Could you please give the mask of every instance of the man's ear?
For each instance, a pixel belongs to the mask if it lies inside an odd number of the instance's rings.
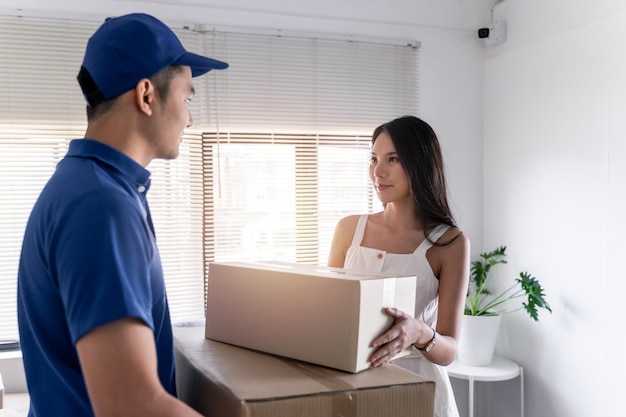
[[[155,96],[155,90],[154,85],[149,79],[145,78],[138,82],[135,88],[136,92],[135,98],[136,100],[136,104],[139,110],[148,116],[152,115]]]

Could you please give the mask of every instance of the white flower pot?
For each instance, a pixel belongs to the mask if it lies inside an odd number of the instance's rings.
[[[501,320],[501,315],[491,316],[470,316],[464,315],[458,347],[457,356],[459,362],[469,365],[480,366],[489,365],[492,361],[496,343]]]

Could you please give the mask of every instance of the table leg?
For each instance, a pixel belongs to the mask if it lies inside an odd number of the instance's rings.
[[[522,416],[523,417],[524,417],[524,369],[520,365],[519,370],[519,375],[520,395],[521,401],[522,403],[520,408]]]
[[[469,406],[469,417],[473,417],[474,413],[474,377],[470,376],[468,381],[469,387],[469,396],[468,400]]]

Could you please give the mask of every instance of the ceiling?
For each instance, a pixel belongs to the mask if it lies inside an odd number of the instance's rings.
[[[414,27],[421,26],[451,29],[473,30],[488,22],[490,10],[494,3],[503,0],[317,0],[313,2],[309,0],[265,0],[261,3],[256,0],[94,0],[78,2],[73,0],[0,0],[0,14],[45,17],[59,17],[99,19],[105,16],[141,11],[153,14],[164,20],[199,23],[237,25],[248,25],[254,22],[258,27],[265,24],[278,25],[301,24],[293,22],[315,22],[320,23],[343,21],[367,25],[386,25]]]

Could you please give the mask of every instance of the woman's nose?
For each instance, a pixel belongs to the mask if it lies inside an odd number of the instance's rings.
[[[384,176],[385,171],[383,165],[379,163],[378,163],[374,166],[373,171],[375,177],[380,177]]]

